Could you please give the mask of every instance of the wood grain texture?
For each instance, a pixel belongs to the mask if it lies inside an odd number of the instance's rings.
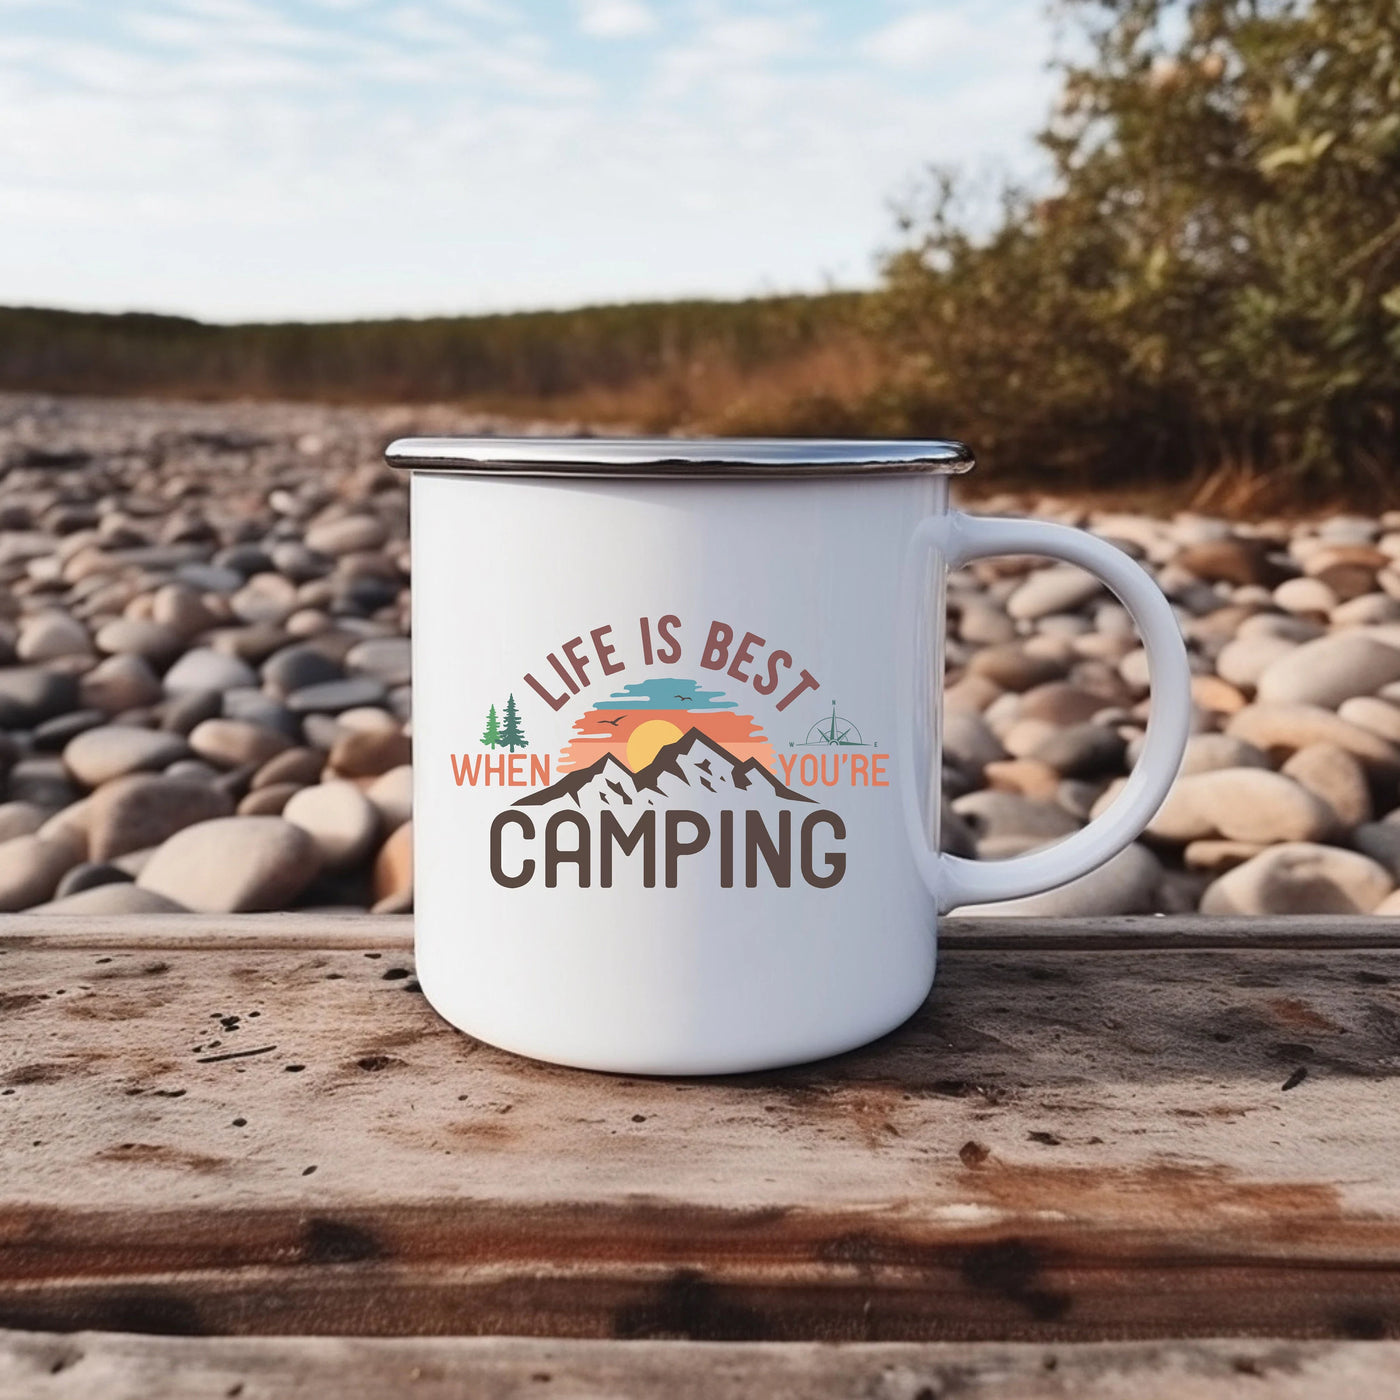
[[[424,1003],[404,946],[361,946],[338,925],[321,937],[294,920],[260,935],[241,921],[162,920],[156,936],[127,925],[45,933],[17,918],[0,927],[0,1327],[177,1333],[527,1334],[578,1337],[857,1341],[1000,1339],[1051,1341],[1222,1334],[1327,1338],[1400,1337],[1400,956],[1379,920],[1327,921],[1331,937],[1208,947],[1171,946],[1178,923],[1112,947],[1105,927],[1068,926],[1053,947],[1014,939],[945,948],[934,995],[905,1027],[863,1051],[796,1070],[712,1080],[650,1080],[588,1074],[522,1061],[451,1030]]]
[[[360,1338],[172,1339],[103,1334],[0,1333],[0,1400],[294,1400],[298,1397],[352,1395],[359,1400],[539,1400],[551,1396],[614,1400],[847,1400],[1130,1400],[1318,1400],[1385,1400],[1400,1394],[1400,1343],[1190,1342],[1053,1345],[1017,1344],[921,1344],[867,1345],[578,1342],[507,1338],[370,1340]]]

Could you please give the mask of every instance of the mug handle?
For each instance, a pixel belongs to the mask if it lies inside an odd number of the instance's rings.
[[[977,861],[930,849],[914,780],[914,705],[904,704],[905,816],[922,878],[943,913],[966,904],[1005,900],[1046,891],[1084,875],[1130,845],[1155,815],[1175,779],[1189,737],[1191,716],[1190,670],[1180,630],[1170,605],[1150,576],[1120,549],[1084,531],[1045,521],[978,517],[951,511],[922,520],[911,541],[903,593],[907,612],[900,653],[907,657],[915,630],[919,578],[930,551],[939,550],[949,571],[975,559],[1008,554],[1039,554],[1082,567],[1097,576],[1124,604],[1138,629],[1147,656],[1152,704],[1142,752],[1120,794],[1105,812],[1078,831],[1049,847],[1004,860]]]

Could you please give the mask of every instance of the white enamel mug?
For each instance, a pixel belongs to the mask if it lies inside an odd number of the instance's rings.
[[[1175,618],[1156,586],[1121,550],[1052,522],[977,518],[949,509],[949,477],[972,467],[971,453],[954,442],[413,439],[392,443],[387,460],[412,472],[416,966],[424,994],[446,1020],[486,1042],[535,1058],[599,1070],[649,1074],[726,1074],[806,1061],[859,1046],[898,1026],[922,1003],[933,983],[938,912],[1047,890],[1097,867],[1136,838],[1164,798],[1183,754],[1190,714],[1188,664]],[[1153,704],[1144,748],[1125,788],[1109,810],[1058,844],[1007,860],[981,863],[938,852],[945,573],[974,558],[1013,553],[1044,554],[1092,570],[1132,612],[1149,658]]]

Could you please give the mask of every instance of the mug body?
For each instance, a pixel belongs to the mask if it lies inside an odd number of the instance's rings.
[[[943,601],[941,560],[927,568],[911,608],[904,569],[915,527],[948,508],[948,477],[930,474],[766,480],[608,480],[415,472],[412,478],[416,945],[418,978],[431,1004],[451,1023],[492,1044],[540,1059],[613,1072],[691,1074],[749,1071],[818,1058],[863,1044],[902,1023],[926,998],[935,972],[935,908],[914,858],[906,807],[927,815],[924,837],[936,843]]]

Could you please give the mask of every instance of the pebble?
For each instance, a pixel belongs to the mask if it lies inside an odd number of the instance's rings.
[[[101,710],[109,715],[156,704],[164,695],[163,687],[145,658],[134,654],[111,655],[82,676],[79,683],[79,704]]]
[[[980,773],[988,764],[997,762],[1006,758],[1006,750],[984,720],[974,712],[954,711],[945,715],[943,726],[943,750],[946,757],[950,757],[971,774]],[[341,762],[355,762],[349,751],[351,747],[348,735],[336,765],[337,771],[349,771],[340,767]],[[380,773],[399,765],[386,765],[379,768]]]
[[[255,912],[288,908],[319,874],[320,860],[315,842],[302,828],[275,816],[232,816],[188,826],[163,842],[142,868],[136,883],[194,911],[213,913]]]
[[[0,804],[0,844],[16,837],[33,834],[43,825],[50,815],[48,810],[33,803],[21,801],[11,801]]]
[[[385,541],[385,532],[382,524],[373,517],[353,515],[333,520],[319,522],[308,531],[305,538],[306,547],[316,553],[332,556],[338,556],[379,548]]]
[[[79,622],[63,612],[46,612],[31,618],[21,627],[16,647],[16,655],[24,662],[42,662],[62,657],[91,655],[92,643],[86,628]]]
[[[1356,725],[1377,735],[1390,743],[1400,745],[1400,707],[1385,699],[1358,695],[1344,701],[1337,709],[1339,719]]]
[[[1298,749],[1282,766],[1281,773],[1299,783],[1331,808],[1341,828],[1348,830],[1370,821],[1373,813],[1370,788],[1365,771],[1358,759],[1341,747],[1330,743],[1317,743]]]
[[[1257,767],[1216,770],[1180,778],[1146,831],[1149,836],[1159,840],[1182,844],[1212,837],[1256,843],[1315,841],[1336,829],[1337,815],[1313,793],[1288,776]]]
[[[979,841],[1007,837],[1026,837],[1042,840],[1058,839],[1080,828],[1080,822],[1055,804],[1034,802],[1014,794],[985,790],[959,797],[952,804],[953,810],[969,827]]]
[[[1387,683],[1400,679],[1400,649],[1386,644],[1365,633],[1346,631],[1301,644],[1293,651],[1270,664],[1257,679],[1257,697],[1262,703],[1309,704],[1334,709],[1347,698],[1374,693]]]
[[[283,810],[286,819],[305,830],[314,840],[325,868],[329,870],[344,870],[360,862],[373,848],[379,832],[379,817],[376,808],[355,785],[347,781],[331,781],[300,789],[287,802]]]
[[[344,670],[340,662],[315,646],[304,644],[287,647],[272,654],[262,665],[262,679],[276,694],[284,697],[303,688],[344,679]]]
[[[117,867],[107,864],[84,861],[68,870],[60,880],[54,892],[54,898],[59,899],[72,894],[114,883],[130,883],[131,876]]]
[[[87,806],[88,858],[103,863],[130,852],[156,846],[184,828],[232,814],[233,804],[227,795],[209,783],[181,776],[136,774],[108,782],[92,794]]]
[[[372,887],[374,899],[373,912],[380,913],[406,912],[412,907],[413,887],[413,862],[412,821],[397,828],[382,845],[375,860],[372,877]]]
[[[78,703],[78,684],[76,678],[66,673],[31,667],[0,668],[0,727],[7,729],[25,729],[54,716],[75,708]]]
[[[178,913],[188,912],[184,906],[154,891],[142,888],[128,881],[124,883],[112,883],[90,888],[38,906],[33,912],[41,912],[47,915],[90,915],[121,916]]]
[[[341,735],[330,750],[328,762],[331,769],[338,775],[352,778],[377,776],[412,760],[412,743],[408,736],[396,730],[353,731]]]
[[[249,765],[258,768],[293,746],[290,740],[280,731],[246,720],[217,718],[203,721],[192,730],[188,737],[189,746],[199,757],[220,768],[229,769]]]
[[[1332,743],[1350,753],[1374,776],[1392,776],[1400,771],[1400,750],[1375,734],[1320,707],[1308,705],[1254,704],[1227,719],[1225,732],[1252,744],[1267,753],[1285,755],[1312,744]]]
[[[109,654],[135,654],[158,663],[168,662],[179,653],[183,645],[181,634],[171,627],[152,620],[121,618],[108,623],[98,630],[95,639],[98,649]]]
[[[1029,757],[1046,765],[1064,777],[1081,778],[1096,777],[1113,772],[1121,765],[1126,747],[1124,739],[1115,730],[1090,723],[1082,723],[1058,728],[1031,751]]]
[[[411,819],[413,794],[413,769],[406,764],[391,769],[373,780],[365,789],[365,795],[379,814],[381,828],[388,834]]]
[[[239,800],[236,810],[238,815],[281,815],[288,802],[296,793],[306,790],[303,786],[295,783],[276,783],[251,789]]]
[[[1078,608],[1101,594],[1104,588],[1096,577],[1075,566],[1067,564],[1055,564],[1032,572],[1007,600],[1006,613],[1013,619],[1031,621]]]
[[[1232,735],[1214,732],[1191,735],[1188,740],[1182,763],[1179,770],[1179,776],[1230,768],[1256,767],[1265,769],[1270,766],[1268,756],[1252,744]]]
[[[992,682],[1003,690],[1020,692],[1063,676],[1066,668],[1063,663],[1052,658],[1034,656],[1018,643],[1008,643],[986,648],[977,652],[968,664],[969,673]]]
[[[242,659],[205,647],[189,650],[173,665],[164,678],[164,689],[171,694],[196,691],[221,691],[237,687],[258,685],[258,676]]]
[[[386,691],[383,683],[372,677],[358,676],[306,686],[286,695],[287,708],[297,714],[317,713],[332,714],[358,706],[378,704],[386,698]]]
[[[167,732],[120,725],[106,725],[87,730],[70,741],[63,751],[63,764],[77,781],[90,788],[95,788],[111,780],[133,772],[159,769],[188,755],[189,749],[183,738]]]
[[[0,845],[0,912],[12,912],[26,909],[50,899],[62,876],[82,858],[81,845],[74,839],[46,838],[36,834],[16,836]]]
[[[1217,879],[1205,890],[1200,907],[1202,913],[1223,915],[1370,914],[1392,890],[1396,882],[1381,864],[1363,854],[1331,846],[1308,843],[1291,843],[1272,846]]]

